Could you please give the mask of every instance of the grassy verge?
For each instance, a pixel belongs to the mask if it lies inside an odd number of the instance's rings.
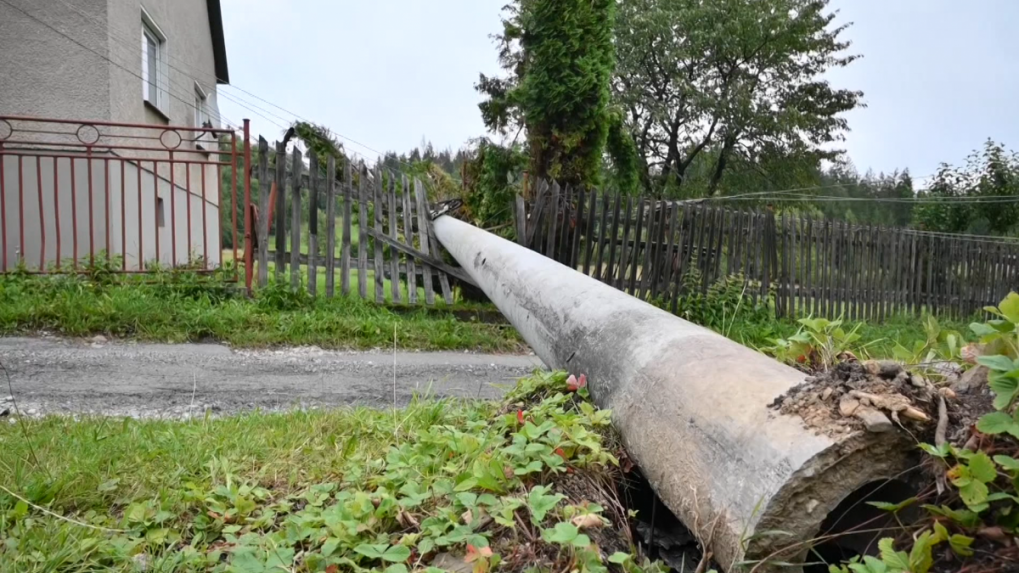
[[[53,418],[26,422],[26,440],[17,426],[0,424],[0,571],[200,571],[260,573],[385,570],[390,573],[435,569],[443,559],[483,571],[566,570],[605,573],[610,560],[628,573],[665,570],[634,558],[626,531],[626,513],[615,494],[615,444],[608,430],[610,412],[596,410],[581,397],[587,391],[569,392],[565,374],[548,374],[522,381],[505,404],[421,400],[400,411],[355,410],[261,414],[183,423],[152,421]]]
[[[518,334],[510,326],[458,320],[455,315],[467,311],[494,311],[493,306],[461,303],[447,308],[438,293],[435,309],[389,309],[356,297],[312,298],[305,292],[291,293],[286,285],[272,284],[251,300],[188,273],[164,273],[142,279],[95,274],[88,278],[11,276],[0,277],[0,335],[49,331],[71,336],[105,335],[167,342],[214,340],[244,347],[283,345],[315,345],[327,348],[361,349],[392,346],[395,327],[398,347],[428,350],[472,350],[511,352],[524,348]],[[742,295],[742,290],[726,288],[682,300],[679,316],[713,329],[746,346],[766,351],[779,339],[788,339],[802,326],[793,319],[778,320],[769,306],[752,307]],[[871,356],[892,356],[898,344],[910,349],[928,338],[924,320],[906,316],[890,318],[881,324],[861,323],[857,331]],[[945,322],[941,327],[968,335],[963,323]],[[319,292],[324,294],[324,270],[319,270]],[[391,302],[391,291],[386,283],[386,300]],[[369,274],[370,292],[374,293],[373,277]],[[846,324],[847,331],[858,325]]]
[[[510,326],[458,321],[451,313],[424,309],[399,313],[354,297],[312,298],[304,292],[293,293],[286,287],[269,286],[252,299],[187,273],[172,273],[145,279],[151,282],[105,276],[91,278],[10,276],[0,277],[0,335],[49,331],[71,336],[105,335],[163,342],[214,340],[245,347],[284,345],[315,345],[327,348],[392,348],[395,331],[398,347],[428,350],[470,350],[512,352],[523,348],[518,335]]]

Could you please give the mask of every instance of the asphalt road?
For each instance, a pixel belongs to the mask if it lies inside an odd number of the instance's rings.
[[[415,394],[442,397],[498,398],[505,387],[543,365],[536,356],[489,355],[451,352],[440,353],[402,352],[395,354],[327,351],[312,347],[274,350],[236,350],[216,344],[167,345],[47,338],[0,338],[0,360],[10,375],[19,408],[24,415],[69,414],[98,414],[118,416],[184,418],[209,411],[218,415],[253,409],[278,410],[299,407],[330,407],[350,405],[392,407],[395,382],[397,405],[405,405]],[[0,414],[15,415],[6,380],[0,371]]]

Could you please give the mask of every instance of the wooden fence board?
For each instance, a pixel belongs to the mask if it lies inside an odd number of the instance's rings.
[[[515,231],[518,244],[527,248],[527,224],[526,203],[522,195],[516,195],[514,203],[515,223]]]
[[[423,204],[425,215],[426,226],[422,233],[428,232],[430,252],[436,260],[441,260],[441,251],[439,243],[435,235],[431,218],[431,211],[428,200],[426,191],[422,188],[422,192],[418,195]],[[447,305],[453,305],[453,298],[448,277],[446,273],[439,273],[439,279],[440,287],[442,291],[443,297]]]
[[[715,284],[721,277],[724,254],[723,249],[725,235],[728,228],[728,224],[726,218],[727,214],[727,210],[722,208],[716,208],[715,224],[717,229],[714,235],[714,240],[711,252],[712,268],[710,282]]]
[[[570,223],[572,208],[572,186],[568,185],[562,191],[562,196],[561,203],[563,207],[560,211],[562,214],[562,219],[559,223],[560,229],[556,238],[557,245],[556,256],[558,261],[567,266],[571,266],[570,257]]]
[[[336,246],[336,183],[337,175],[335,157],[329,154],[326,167],[325,188],[324,196],[326,203],[326,253],[325,258],[326,286],[326,296],[330,298],[335,297],[335,276],[336,264],[335,260]]]
[[[527,245],[530,249],[540,253],[544,251],[541,246],[543,235],[541,231],[543,228],[543,215],[546,210],[546,205],[547,201],[545,199],[548,185],[544,182],[540,182],[536,187],[535,192],[535,201],[528,224],[528,234]]]
[[[410,199],[410,187],[408,178],[404,175],[401,181],[402,185],[401,204],[403,212],[404,236],[406,244],[413,248],[414,243],[413,226],[413,214],[412,203]],[[416,268],[415,257],[409,253],[406,259],[407,270],[408,302],[413,305],[418,303],[418,297],[416,277]]]
[[[645,206],[647,202],[641,198],[637,198],[637,207],[636,224],[634,232],[634,240],[630,255],[630,264],[628,286],[625,290],[632,295],[636,295],[636,282],[639,270],[641,259],[641,244],[645,221]]]
[[[397,209],[396,190],[396,176],[390,173],[389,182],[389,191],[387,195],[388,203],[388,222],[389,236],[394,243],[398,242],[398,233],[397,231],[398,221],[400,217]],[[399,280],[391,281],[391,294],[393,303],[402,303],[402,290]],[[389,252],[390,258],[391,276],[399,276],[397,269],[400,263],[400,254],[390,249]]]
[[[352,233],[352,171],[349,160],[344,160],[343,206],[343,226],[341,244],[341,292],[343,296],[349,296],[350,292],[351,245]]]
[[[547,241],[545,246],[546,250],[546,256],[555,260],[557,256],[556,250],[557,244],[557,222],[559,210],[561,188],[558,183],[551,184],[551,196],[550,209],[547,210],[548,230]]]
[[[317,154],[313,152],[309,155],[309,238],[307,271],[308,275],[308,291],[311,296],[317,296],[317,270],[318,248],[318,193],[319,167]]]
[[[838,265],[835,270],[835,301],[836,309],[833,313],[834,316],[844,317],[847,315],[846,296],[847,263],[846,258],[846,227],[845,223],[840,221],[835,224],[835,232],[836,238],[834,247],[836,251],[835,259]]]
[[[791,286],[792,280],[791,275],[790,260],[791,250],[790,250],[789,221],[788,212],[783,212],[781,216],[781,221],[778,227],[778,235],[781,248],[779,253],[780,257],[781,272],[779,280],[779,295],[781,299],[781,316],[790,316],[793,314],[791,301]]]
[[[598,195],[597,190],[592,189],[589,195],[589,203],[587,217],[585,220],[584,230],[585,238],[583,249],[584,253],[583,260],[583,274],[590,276],[591,257],[592,259],[594,240],[597,236],[598,230],[595,228],[598,199]]]
[[[291,254],[290,270],[291,286],[296,291],[300,286],[300,266],[297,258],[301,251],[300,243],[301,239],[301,173],[303,165],[301,150],[295,147],[292,156],[293,160],[291,170],[291,227],[290,232],[291,246],[290,250]]]
[[[368,246],[367,231],[368,227],[367,214],[367,206],[369,197],[368,192],[368,170],[362,167],[359,171],[359,176],[358,193],[359,197],[358,208],[359,235],[358,256],[358,286],[359,296],[363,299],[368,299],[368,294],[367,272],[368,266]]]
[[[285,221],[286,176],[286,167],[287,157],[285,145],[277,142],[275,183],[277,191],[275,209],[275,244],[276,252],[275,256],[276,276],[277,285],[282,283],[286,266],[286,262],[284,258],[286,250]]]
[[[606,245],[605,239],[608,237],[608,215],[610,208],[610,196],[606,193],[602,193],[602,208],[600,222],[594,236],[597,243],[597,256],[595,266],[593,270],[593,276],[604,282],[604,253]],[[615,199],[618,201],[618,194]]]
[[[371,187],[372,192],[373,216],[375,236],[371,239],[374,249],[374,267],[375,299],[378,304],[384,302],[384,255],[382,242],[376,238],[383,234],[383,207],[384,179],[382,170],[376,167],[375,177]]]
[[[856,260],[856,225],[852,224],[848,224],[843,227],[846,233],[845,245],[846,253],[846,273],[844,278],[846,293],[845,297],[846,303],[846,318],[850,320],[856,320],[856,279],[857,275]]]
[[[683,217],[678,239],[677,250],[677,268],[674,272],[673,280],[669,282],[671,290],[669,308],[674,315],[678,309],[678,300],[681,295],[683,276],[687,266],[686,263],[687,251],[689,242],[691,218],[693,209],[690,207],[683,208]]]
[[[429,230],[429,214],[426,210],[425,195],[426,191],[418,178],[413,180],[413,188],[415,207],[417,211],[417,218],[420,247],[420,251],[424,253],[431,253]],[[426,264],[424,266],[423,283],[427,305],[434,305],[435,300],[432,276],[432,268]]]
[[[613,214],[611,226],[603,238],[608,240],[608,251],[607,267],[602,271],[603,281],[611,286],[615,286],[614,272],[615,254],[618,236],[621,196],[616,194],[613,209]]]
[[[678,207],[675,205],[670,205],[668,209],[669,215],[669,227],[664,255],[662,259],[663,266],[660,280],[654,282],[652,293],[652,299],[658,299],[659,293],[667,290],[674,268],[675,263],[674,246],[678,220]]]
[[[269,172],[269,163],[268,142],[260,135],[258,145],[258,167],[259,197],[258,202],[259,214],[256,231],[258,240],[257,259],[257,283],[260,288],[266,287],[268,283],[268,253],[269,231],[271,223],[269,217],[271,209],[269,204],[271,183]]]
[[[585,218],[585,203],[586,197],[584,189],[580,189],[577,195],[577,204],[575,221],[572,227],[572,235],[570,249],[570,268],[577,270],[580,266],[580,259],[582,255],[580,250],[581,238]]]
[[[629,250],[630,246],[630,234],[633,210],[635,206],[633,197],[627,195],[626,202],[626,209],[624,215],[622,241],[620,247],[620,254],[613,282],[614,287],[625,291],[626,283],[626,273],[630,254]],[[613,234],[613,241],[618,240]]]
[[[664,201],[651,200],[652,205],[647,243],[645,247],[645,262],[640,278],[640,293],[639,297],[643,300],[649,300],[654,284],[658,282],[658,278],[661,272],[665,238],[664,228],[667,223],[666,217],[667,205]]]

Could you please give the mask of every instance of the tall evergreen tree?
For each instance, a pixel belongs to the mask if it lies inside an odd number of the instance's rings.
[[[530,174],[537,178],[546,178],[577,186],[595,185],[601,177],[602,159],[609,130],[610,79],[614,66],[613,28],[616,0],[517,0],[506,9],[500,41],[500,62],[509,75],[504,78],[490,78],[482,75],[476,88],[488,97],[480,106],[485,125],[493,131],[526,130]]]

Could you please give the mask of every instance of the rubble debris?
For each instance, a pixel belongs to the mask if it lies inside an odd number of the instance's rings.
[[[860,407],[855,411],[854,416],[863,422],[868,432],[875,433],[883,433],[893,431],[894,427],[891,421],[882,412],[870,407]]]
[[[988,381],[989,369],[984,366],[978,366],[967,371],[958,376],[950,378],[950,388],[955,392],[964,394],[987,386]]]
[[[827,372],[809,378],[773,403],[772,407],[785,414],[794,414],[802,418],[807,426],[832,438],[854,431],[866,431],[874,433],[890,432],[897,427],[925,430],[928,425],[933,432],[933,421],[938,419],[938,400],[944,397],[951,400],[955,393],[948,389],[940,390],[922,375],[909,371],[902,365],[893,361],[842,362]]]

